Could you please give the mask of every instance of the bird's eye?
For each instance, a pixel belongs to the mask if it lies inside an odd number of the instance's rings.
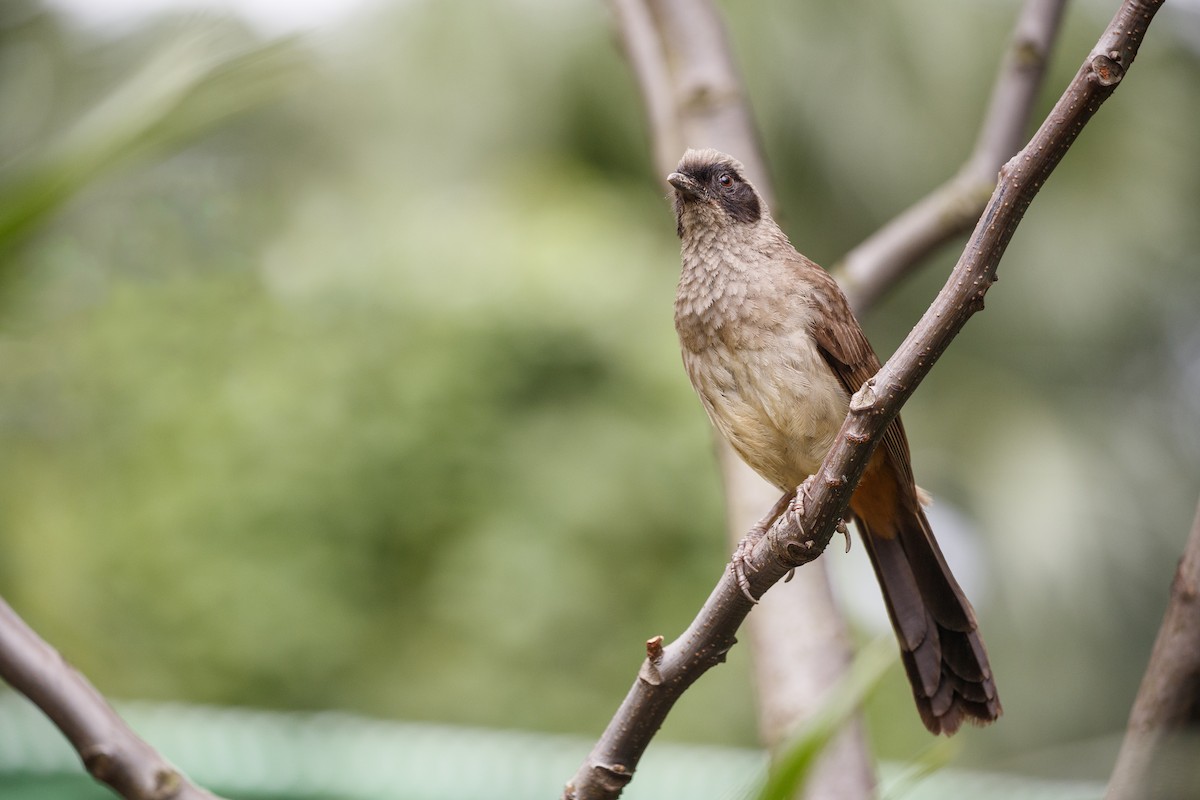
[[[734,183],[733,177],[728,173],[722,173],[718,178],[718,182],[720,186],[726,189],[731,188]]]

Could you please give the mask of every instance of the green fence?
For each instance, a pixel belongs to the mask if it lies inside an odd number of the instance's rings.
[[[374,720],[337,713],[286,713],[162,704],[122,703],[118,709],[134,728],[198,783],[232,797],[369,800],[527,800],[559,797],[562,783],[575,771],[592,744],[582,737]],[[113,797],[84,774],[77,757],[59,733],[31,704],[13,693],[0,693],[0,798],[12,800],[83,800]],[[691,800],[731,800],[747,797],[764,774],[765,756],[756,750],[655,742],[623,797],[632,800],[687,798]],[[1047,800],[1100,800],[1104,787],[1094,783],[1036,781],[1018,777],[946,769],[914,782],[905,779],[903,768],[884,764],[880,771],[887,800],[937,800],[944,798]]]

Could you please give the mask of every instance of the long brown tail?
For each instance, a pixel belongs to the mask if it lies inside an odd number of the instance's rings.
[[[1002,712],[988,659],[971,606],[950,571],[912,489],[904,490],[897,485],[897,475],[884,464],[867,472],[850,505],[861,530],[901,651],[902,659],[922,721],[933,734],[953,735],[965,720],[984,725],[998,718]]]

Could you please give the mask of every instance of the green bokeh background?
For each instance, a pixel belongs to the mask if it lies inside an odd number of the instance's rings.
[[[232,19],[170,14],[121,30],[86,30],[28,0],[0,8],[0,593],[104,692],[115,697],[302,710],[337,709],[379,717],[596,735],[635,674],[644,638],[682,631],[725,563],[721,499],[706,420],[681,370],[670,316],[678,258],[671,211],[651,165],[638,95],[601,2],[408,2],[365,9],[335,27],[272,43]],[[960,764],[1102,778],[1148,655],[1195,504],[1200,462],[1200,174],[1197,16],[1167,8],[1152,28],[1135,66],[1036,200],[1000,268],[1001,282],[904,411],[921,484],[963,517],[981,567],[976,600],[1007,708],[1002,724],[961,736]],[[800,249],[827,265],[954,170],[969,151],[1016,8],[1015,2],[770,3],[724,6],[779,194],[777,216]],[[664,738],[752,746],[756,733],[746,652],[735,647],[728,665],[706,676],[672,713]],[[957,257],[951,247],[864,320],[878,351],[887,355],[917,319]],[[910,759],[927,746],[900,674],[891,675],[869,711],[881,754]],[[1116,3],[1072,5],[1036,115],[1040,120],[1096,39]]]

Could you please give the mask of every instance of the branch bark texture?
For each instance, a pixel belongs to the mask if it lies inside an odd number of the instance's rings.
[[[1169,603],[1131,713],[1126,734],[1107,791],[1106,800],[1146,800],[1150,798],[1181,797],[1200,789],[1200,777],[1195,758],[1195,744],[1200,735],[1200,508],[1199,504],[1191,532],[1172,584]],[[1190,783],[1187,787],[1170,785],[1175,780]]]
[[[89,773],[128,800],[217,800],[216,796],[194,785],[133,731],[89,682],[66,662],[58,652],[38,636],[4,601],[0,599],[0,677],[38,706],[70,741]]]
[[[849,415],[819,471],[800,488],[806,499],[801,514],[784,514],[754,548],[747,559],[752,590],[757,596],[775,583],[791,568],[811,561],[827,544],[883,431],[971,316],[982,309],[985,293],[995,281],[998,263],[1030,203],[1088,121],[1122,81],[1162,0],[1126,0],[1028,145],[1002,167],[998,183],[950,277],[922,319],[878,373],[852,398]],[[592,800],[617,797],[629,781],[646,746],[681,693],[705,671],[723,659],[749,609],[728,567],[699,614],[683,636],[660,650],[656,644],[616,715],[564,792],[564,799]]]

